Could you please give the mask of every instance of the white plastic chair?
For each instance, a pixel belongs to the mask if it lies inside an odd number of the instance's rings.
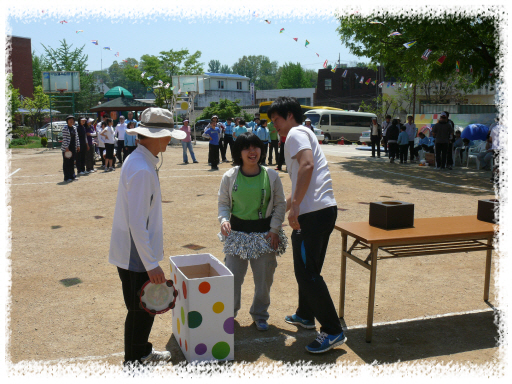
[[[480,141],[480,143],[468,148],[467,153],[467,167],[469,167],[469,163],[471,159],[475,159],[477,167],[478,170],[479,168],[479,161],[477,157],[477,154],[482,153],[480,152],[485,151],[485,147],[486,143],[485,141]]]

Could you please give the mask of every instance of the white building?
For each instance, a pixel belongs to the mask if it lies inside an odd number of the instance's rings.
[[[296,89],[284,89],[262,90],[256,90],[256,104],[267,101],[272,101],[276,99],[281,96],[294,97],[298,100],[301,105],[313,106],[314,98],[315,88],[300,88]]]
[[[232,101],[239,99],[240,101],[239,105],[242,106],[252,105],[249,78],[241,75],[234,74],[204,73],[204,78],[205,94],[199,95],[195,98],[195,107],[208,107],[211,102],[219,102],[220,99],[228,99]]]

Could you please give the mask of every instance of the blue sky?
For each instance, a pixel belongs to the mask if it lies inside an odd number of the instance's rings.
[[[342,63],[362,61],[349,53],[348,49],[343,46],[336,31],[337,23],[334,16],[289,17],[278,19],[268,15],[255,17],[248,10],[246,16],[233,15],[217,19],[198,17],[179,20],[166,17],[155,17],[151,20],[123,15],[115,16],[115,12],[108,11],[109,18],[103,19],[99,17],[87,18],[74,15],[63,15],[53,16],[42,14],[35,18],[9,17],[7,21],[13,35],[31,38],[32,50],[39,55],[44,52],[42,44],[58,49],[60,40],[64,39],[75,47],[86,46],[84,51],[89,57],[89,70],[105,69],[116,60],[132,57],[138,60],[144,54],[158,55],[159,51],[186,48],[191,52],[202,51],[201,59],[207,72],[209,61],[213,59],[230,66],[244,55],[265,55],[282,65],[286,62],[299,62],[307,69],[320,69],[326,59],[331,63],[337,62],[339,54]],[[98,40],[99,46],[92,45],[91,40]],[[306,38],[310,43],[306,49],[305,45]],[[120,54],[119,58],[113,56],[116,52]],[[102,50],[108,46],[112,51]],[[268,19],[271,23],[266,23],[263,19]],[[68,21],[61,25],[60,20]],[[281,28],[285,29],[283,33],[279,32]],[[76,33],[77,29],[84,32]],[[297,42],[292,38],[298,38]]]

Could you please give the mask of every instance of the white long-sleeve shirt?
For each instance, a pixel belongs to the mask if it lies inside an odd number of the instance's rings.
[[[138,272],[146,272],[159,266],[158,262],[163,260],[163,224],[160,183],[155,168],[159,160],[145,146],[139,145],[130,155],[122,165],[113,221],[109,257],[109,262],[123,269]]]
[[[98,147],[103,148],[105,147],[105,145],[103,137],[101,135],[102,128],[101,126],[101,122],[97,124],[96,129],[98,145]]]
[[[417,131],[416,125],[413,123],[410,124],[408,123],[405,124],[406,130],[406,132],[408,136],[409,141],[414,141]]]

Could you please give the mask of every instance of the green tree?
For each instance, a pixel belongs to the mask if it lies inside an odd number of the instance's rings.
[[[208,64],[208,72],[213,73],[220,73],[221,64],[219,60],[210,60],[210,61]]]
[[[23,108],[28,110],[26,117],[30,122],[31,126],[35,129],[39,128],[43,125],[45,117],[49,115],[49,114],[42,111],[50,108],[50,101],[48,95],[44,93],[41,85],[35,87],[34,91],[33,98],[25,97],[23,101]]]
[[[309,82],[302,67],[299,63],[295,64],[290,62],[291,63],[285,63],[282,67],[282,72],[277,85],[277,88],[282,89],[302,88],[306,88],[309,86]]]
[[[217,115],[221,119],[226,119],[229,117],[235,117],[242,116],[242,109],[239,105],[240,101],[239,99],[232,101],[228,99],[220,99],[218,103],[216,102],[211,102],[209,106],[203,109],[202,114],[198,118],[198,120],[205,119],[210,119],[212,115]]]
[[[80,74],[80,92],[75,95],[75,110],[80,111],[85,111],[97,103],[98,99],[94,84],[95,82],[94,77],[86,70],[88,55],[83,53],[85,45],[80,48],[72,49],[73,45],[68,45],[65,39],[63,39],[59,48],[55,49],[41,44],[45,51],[45,59],[52,71],[78,71]]]
[[[306,69],[304,72],[304,74],[309,84],[307,87],[308,88],[315,88],[317,87],[318,79],[318,73],[316,70],[312,69]]]
[[[468,85],[467,91],[492,81],[496,78],[498,46],[496,18],[482,15],[475,17],[451,14],[426,15],[422,18],[379,11],[364,18],[357,15],[343,16],[337,15],[340,25],[337,29],[342,41],[356,57],[369,57],[372,65],[381,64],[386,68],[387,75],[402,79],[407,82],[444,81],[455,74],[456,78],[470,73],[470,64],[473,68],[472,80]],[[421,57],[426,48],[432,50],[428,60],[424,61]],[[435,65],[436,60],[446,54],[446,59],[441,66]],[[455,73],[456,61],[460,61],[460,74]],[[407,49],[403,44],[411,41],[418,42]],[[389,36],[390,32],[396,31],[402,34],[397,36]],[[496,73],[490,80],[488,76],[492,70]],[[385,24],[370,24],[371,20]],[[483,74],[479,68],[483,68]]]
[[[219,69],[219,73],[227,74],[231,74],[232,72],[229,66],[225,64],[223,65],[221,65]]]
[[[15,129],[17,125],[16,117],[18,110],[21,106],[20,94],[19,90],[13,87],[12,78],[12,73],[8,73],[6,77],[7,86],[6,89],[6,97],[8,105],[8,113],[7,130],[7,134],[12,133],[13,129]]]
[[[270,89],[275,88],[276,83],[273,81],[278,69],[278,65],[277,61],[271,62],[267,56],[260,55],[258,56],[249,55],[251,56],[244,56],[237,61],[232,67],[232,73],[248,77],[251,83],[255,83],[255,89]]]
[[[44,55],[37,56],[34,50],[32,53],[32,68],[33,82],[34,90],[36,86],[41,86],[42,82],[42,72],[45,71],[51,70],[51,66],[46,59]]]

